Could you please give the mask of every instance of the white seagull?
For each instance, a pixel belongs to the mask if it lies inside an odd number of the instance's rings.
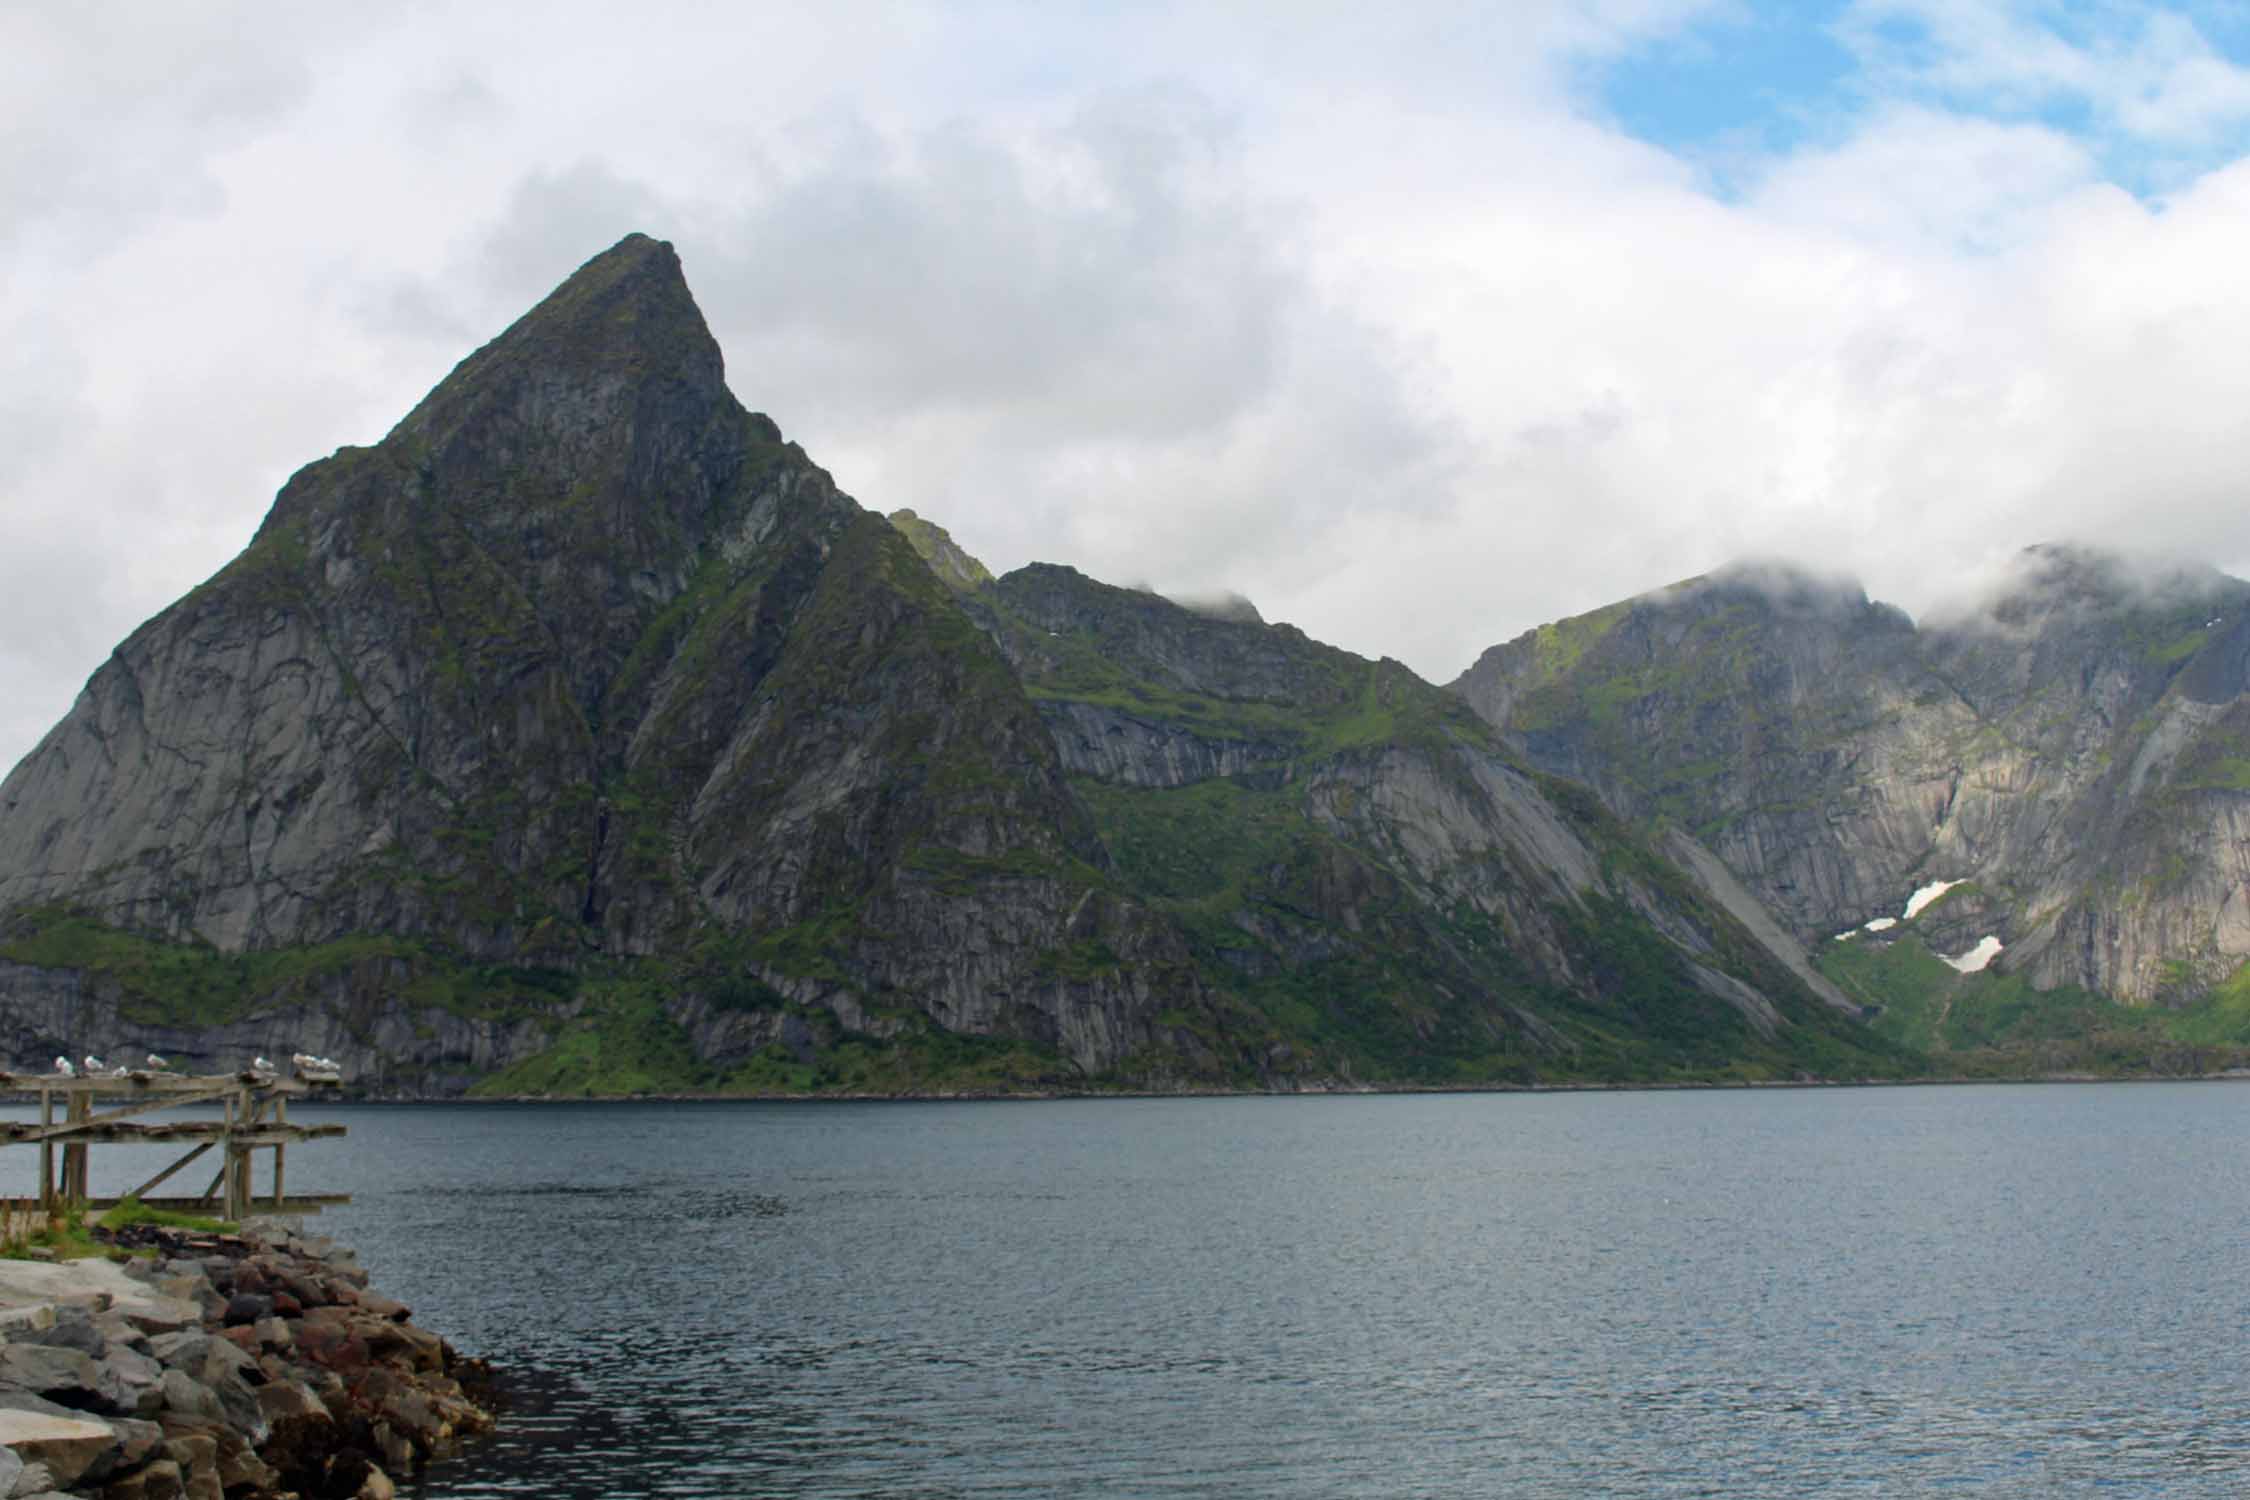
[[[101,1071],[105,1065],[99,1057],[89,1054],[82,1059],[82,1065],[86,1072],[90,1074]]]
[[[262,1056],[258,1056],[253,1059],[251,1066],[254,1071],[270,1073],[275,1071],[274,1067],[270,1060]]]
[[[75,1071],[71,1063],[66,1057],[58,1056],[54,1061],[54,1071],[59,1075],[65,1077],[74,1076]]]
[[[147,1055],[146,1060],[147,1066],[152,1069],[163,1069],[169,1065],[166,1059],[152,1052]]]

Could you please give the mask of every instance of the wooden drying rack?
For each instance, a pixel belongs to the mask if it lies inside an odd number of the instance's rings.
[[[199,1076],[130,1069],[122,1073],[73,1076],[0,1071],[0,1091],[38,1094],[40,1123],[0,1123],[0,1144],[36,1143],[40,1149],[39,1203],[46,1211],[71,1202],[95,1209],[113,1206],[117,1200],[90,1197],[88,1163],[92,1145],[193,1142],[192,1148],[127,1196],[153,1207],[194,1211],[218,1210],[220,1217],[239,1221],[254,1210],[279,1214],[308,1214],[351,1201],[349,1195],[286,1195],[285,1155],[288,1145],[347,1133],[341,1124],[292,1125],[286,1117],[289,1099],[337,1089],[342,1080],[334,1073],[300,1071],[290,1078],[260,1070]],[[221,1152],[221,1168],[200,1196],[151,1198],[147,1194],[214,1147]],[[151,1123],[131,1119],[154,1111],[213,1103],[221,1105],[221,1117]],[[272,1151],[271,1196],[258,1198],[252,1187],[253,1152]],[[95,1100],[122,1096],[122,1106],[95,1113]],[[56,1119],[58,1097],[64,1109]]]

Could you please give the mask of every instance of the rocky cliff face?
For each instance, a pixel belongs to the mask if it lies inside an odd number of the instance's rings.
[[[666,247],[635,239],[597,259],[501,338],[469,358],[376,448],[344,450],[291,478],[249,548],[209,582],[133,634],[96,673],[69,714],[0,787],[0,902],[12,907],[65,899],[120,925],[233,950],[312,942],[367,928],[430,934],[479,957],[539,950],[573,958],[579,934],[557,927],[600,901],[584,876],[599,827],[594,804],[651,672],[632,655],[708,555],[760,553],[783,530],[814,545],[844,517],[821,477],[725,393],[719,360]]]
[[[2250,959],[2243,747],[2247,584],[2207,570],[2153,567],[2075,547],[2030,549],[2005,589],[1972,613],[1920,626],[1856,590],[1777,570],[1733,570],[1542,628],[1488,652],[1452,687],[1537,762],[1588,777],[1629,817],[1660,820],[1693,834],[1808,943],[1847,929],[1901,924],[1916,893],[1951,881],[1910,918],[1932,949],[1967,966],[1983,957],[2044,987],[2068,984],[2135,1001],[2194,999]]]
[[[299,1027],[334,1008],[370,934],[408,982],[444,990],[477,968],[600,976],[626,960],[664,958],[678,987],[725,986],[744,1004],[799,1004],[1035,1039],[1085,1071],[1168,1045],[1158,1010],[1195,1010],[1199,992],[1168,929],[1101,887],[1101,844],[1066,786],[1053,744],[1005,665],[894,529],[857,506],[765,419],[738,406],[670,247],[636,236],[607,252],[456,371],[377,447],[342,451],[293,477],[243,556],[118,647],[65,718],[0,788],[0,903],[15,913],[16,951],[137,989],[144,1015],[162,1009],[161,982],[117,959],[118,933],[166,940],[211,959],[284,951],[315,954],[286,997],[244,979],[233,1008],[277,1002]],[[1062,975],[1056,954],[1098,944],[1117,957],[1103,972]],[[397,1056],[374,1029],[329,1039],[337,1056]]]
[[[1274,1026],[1277,1070],[1318,1060],[1339,1071],[1379,1064],[1426,1078],[1658,1073],[1678,1065],[1882,1069],[1898,1061],[1873,1054],[1842,996],[1811,974],[1795,944],[1776,929],[1764,943],[1682,866],[1617,823],[1590,797],[1527,766],[1460,705],[1394,662],[1369,662],[1242,611],[1205,612],[1088,579],[1066,568],[1032,566],[1000,579],[970,602],[1036,700],[1124,880],[1180,924],[1214,985]]]

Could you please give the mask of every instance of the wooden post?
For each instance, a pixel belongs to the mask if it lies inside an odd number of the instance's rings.
[[[238,1222],[247,1216],[253,1193],[253,1160],[254,1148],[246,1145],[237,1145],[233,1152],[235,1168],[230,1184],[228,1208],[224,1217]],[[246,1087],[243,1094],[243,1121],[246,1133],[254,1133],[262,1114],[262,1104],[254,1093]]]
[[[275,1214],[281,1213],[285,1199],[285,1143],[277,1142],[273,1148],[272,1208]],[[287,1098],[277,1096],[274,1107],[275,1123],[284,1126],[287,1121]]]
[[[53,1142],[43,1137],[40,1143],[40,1182],[39,1201],[42,1211],[52,1213],[55,1197]],[[43,1085],[40,1089],[41,1124],[43,1131],[53,1126],[53,1095],[51,1090]]]
[[[228,1202],[224,1217],[236,1223],[248,1216],[254,1197],[253,1160],[254,1146],[230,1141],[229,1158],[231,1169],[228,1181]],[[265,1103],[246,1085],[241,1092],[239,1116],[243,1134],[255,1134],[265,1110]]]
[[[84,1202],[90,1195],[88,1189],[88,1162],[89,1148],[82,1139],[66,1141],[64,1152],[64,1197],[69,1202]],[[90,1117],[92,1100],[89,1091],[74,1090],[69,1094],[66,1118],[67,1123],[81,1123]]]
[[[225,1132],[221,1137],[222,1163],[220,1171],[223,1189],[220,1213],[222,1218],[233,1220],[238,1218],[237,1207],[241,1162],[241,1156],[234,1139],[240,1113],[246,1112],[247,1090],[239,1089],[227,1097],[224,1116]]]

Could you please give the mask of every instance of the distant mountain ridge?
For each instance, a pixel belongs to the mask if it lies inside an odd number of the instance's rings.
[[[2191,1004],[2227,986],[2250,960],[2250,585],[2204,567],[2157,565],[2085,547],[2050,545],[2027,549],[2006,585],[1976,610],[1920,625],[1851,586],[1784,569],[1732,569],[1539,628],[1486,653],[1451,687],[1536,764],[1590,781],[1627,817],[1680,827],[1706,845],[1808,944],[1900,914],[1918,888],[1954,882],[1912,927],[1931,950],[1960,960],[1998,942],[1995,972],[2135,1003]]]
[[[379,444],[310,464],[288,482],[245,553],[125,641],[0,792],[0,1046],[19,1060],[143,1042],[187,1060],[320,1051],[381,1090],[521,1093],[1326,1086],[1590,1078],[1859,1076],[1912,1070],[1913,1055],[1866,1030],[1789,939],[1671,837],[1644,838],[1575,786],[1537,773],[1460,703],[1402,668],[1325,647],[1233,600],[1192,609],[1039,565],[996,580],[929,521],[868,513],[724,386],[722,361],[669,245],[630,235],[464,362]]]

